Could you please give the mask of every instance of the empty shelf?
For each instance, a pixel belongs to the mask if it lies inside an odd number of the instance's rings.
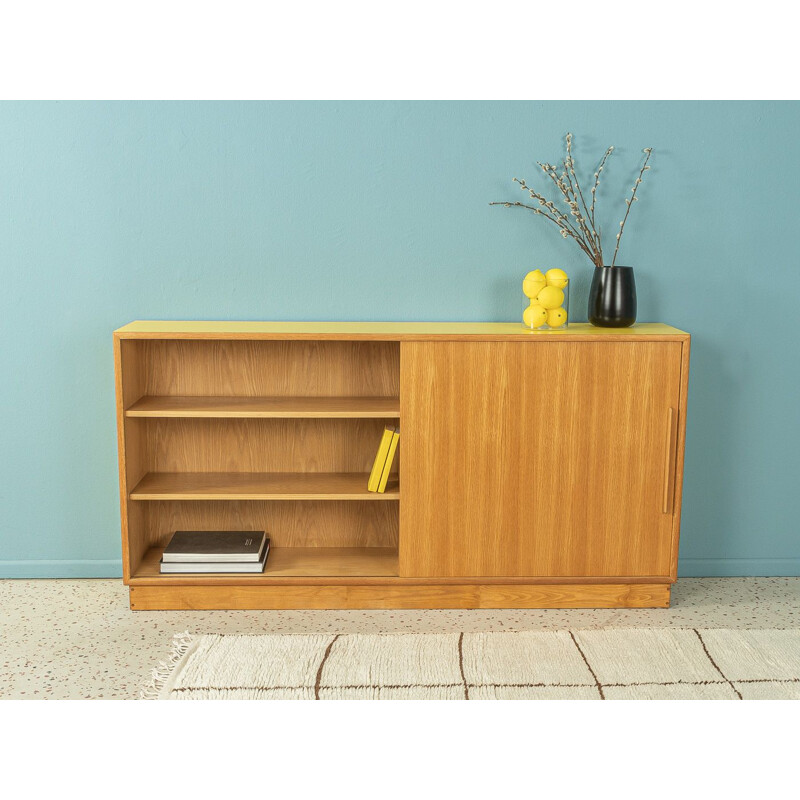
[[[125,411],[127,417],[183,418],[400,418],[399,397],[250,397],[144,396]]]
[[[251,500],[274,499],[292,500],[315,499],[348,500],[399,500],[399,488],[397,479],[391,480],[385,493],[368,492],[367,487],[369,475],[365,473],[147,473],[130,493],[131,500]]]

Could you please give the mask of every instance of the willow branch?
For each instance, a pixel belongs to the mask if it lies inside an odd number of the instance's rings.
[[[519,207],[531,210],[535,213],[541,215],[555,223],[562,232],[562,236],[569,236],[574,239],[585,253],[592,259],[592,254],[581,239],[572,228],[568,227],[557,219],[542,209],[519,202],[510,202],[497,201],[495,202],[490,202],[489,205],[502,205],[506,207]]]
[[[593,228],[595,225],[595,207],[596,195],[599,184],[600,175],[603,170],[606,160],[614,149],[614,147],[610,146],[604,155],[595,174],[595,181],[591,192],[592,196],[592,202],[590,211],[591,215],[591,221]],[[598,232],[598,239],[599,237],[599,230]]]
[[[524,179],[520,179],[514,178],[513,180],[519,184],[521,189],[528,192],[531,198],[537,200],[541,206],[546,207],[554,216],[558,218],[559,222],[569,229],[577,237],[582,238],[581,232],[573,226],[569,217],[558,209],[554,203],[527,185]]]
[[[572,133],[566,133],[566,157],[558,167],[548,163],[536,162],[555,186],[569,209],[568,213],[562,212],[554,203],[527,185],[524,179],[513,178],[523,190],[527,191],[531,199],[538,202],[538,207],[521,202],[499,201],[489,204],[520,207],[541,215],[557,225],[563,238],[573,238],[594,264],[599,267],[604,265],[601,227],[596,224],[595,210],[600,179],[607,160],[615,148],[611,145],[605,152],[594,175],[594,181],[591,191],[591,206],[586,202],[575,167],[575,161],[572,150]],[[632,203],[638,200],[637,193],[644,171],[650,169],[649,162],[653,148],[645,148],[646,158],[632,189],[631,197],[625,200],[627,208],[616,237],[616,245],[611,265],[615,265],[621,239]]]
[[[567,133],[567,150],[568,158],[565,162],[565,167],[568,167],[568,176],[570,172],[574,183],[573,195],[574,195],[577,188],[576,203],[579,196],[587,221],[589,218],[589,210],[583,196],[579,181],[574,169],[574,159],[572,155],[572,133]],[[594,239],[593,224],[591,231],[588,224],[584,222],[579,211],[578,221],[582,223],[593,245],[593,249],[596,251],[596,243]],[[572,180],[569,184],[572,185]]]
[[[616,237],[616,246],[611,264],[614,267],[619,248],[624,226],[636,197],[637,190],[642,181],[643,172],[649,169],[648,165],[652,152],[652,148],[646,148],[644,151],[647,155],[638,177],[632,189],[632,194],[631,198],[625,201],[627,206],[626,213],[620,225],[620,230]]]
[[[572,202],[567,187],[557,174],[551,165],[538,162],[537,163],[543,171],[553,182],[563,196],[567,204],[572,208]],[[592,251],[591,259],[596,262],[595,253],[595,244],[590,233],[587,229],[585,225],[581,225],[581,221],[579,217],[575,218],[580,227],[580,235],[587,248]],[[565,219],[569,222],[569,218],[563,215]]]
[[[592,232],[588,228],[584,219],[580,212],[578,201],[578,197],[572,182],[569,171],[568,160],[564,160],[564,164],[566,183],[565,185],[569,191],[565,193],[566,200],[571,209],[571,213],[575,218],[589,243],[592,253],[591,260],[596,264],[602,260],[602,255],[597,252],[597,246],[593,238]]]

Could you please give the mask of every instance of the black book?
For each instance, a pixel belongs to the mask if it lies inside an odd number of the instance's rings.
[[[263,552],[259,561],[243,562],[166,562],[162,561],[160,567],[160,573],[212,573],[216,574],[233,573],[259,573],[263,572],[269,552],[269,539],[267,539]]]
[[[256,564],[261,561],[268,540],[265,531],[175,531],[161,558],[163,563],[226,562],[251,563]]]

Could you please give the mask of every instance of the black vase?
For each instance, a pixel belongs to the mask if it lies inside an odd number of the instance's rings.
[[[588,318],[592,325],[603,327],[629,327],[636,321],[637,308],[636,289],[633,268],[625,266],[604,266],[595,268],[589,295]]]

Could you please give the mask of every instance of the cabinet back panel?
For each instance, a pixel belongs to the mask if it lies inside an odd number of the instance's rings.
[[[149,472],[370,472],[385,425],[394,423],[371,419],[147,419],[146,448]],[[396,457],[393,472],[397,472],[399,461]]]
[[[231,341],[149,340],[136,343],[145,359],[146,395],[228,396],[397,396],[399,392],[399,342],[277,341]]]
[[[149,546],[165,546],[174,530],[266,530],[274,547],[398,547],[398,504],[389,502],[329,501],[304,501],[161,501],[144,503]]]

